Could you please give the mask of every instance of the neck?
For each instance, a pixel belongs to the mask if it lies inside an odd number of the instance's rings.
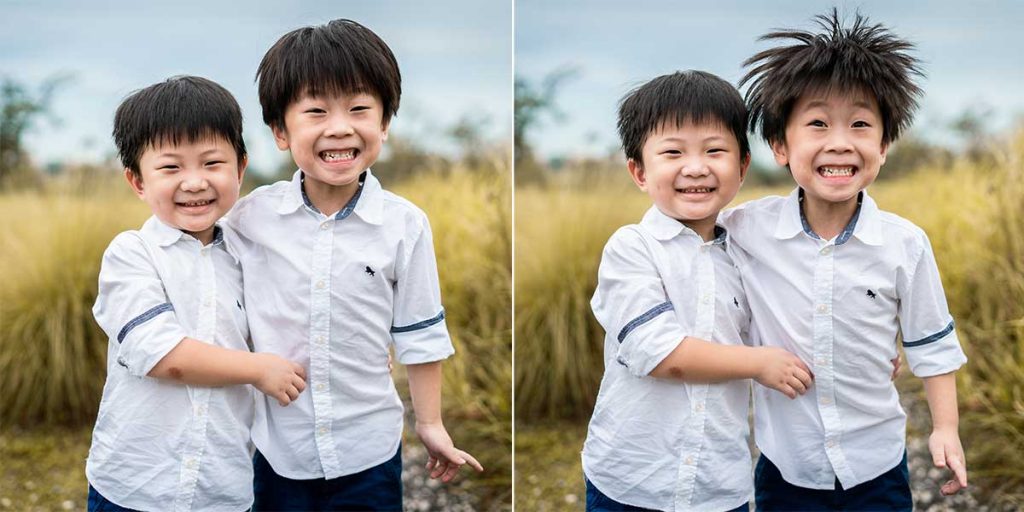
[[[857,208],[859,195],[845,201],[836,203],[805,195],[801,205],[803,214],[814,233],[826,241],[838,236],[846,228]]]
[[[326,216],[333,216],[345,206],[354,196],[359,187],[359,181],[356,180],[348,184],[337,186],[314,180],[306,179],[304,182],[304,189],[307,197],[314,207]]]
[[[714,240],[715,236],[715,219],[703,219],[705,220],[691,221],[680,221],[699,235],[705,242]]]
[[[197,232],[193,232],[182,230],[184,232],[194,237],[204,246],[208,245],[212,242],[214,233],[214,227],[212,226],[205,230]]]

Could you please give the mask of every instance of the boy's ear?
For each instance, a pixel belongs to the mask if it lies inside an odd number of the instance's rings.
[[[633,159],[628,159],[627,166],[632,179],[638,188],[646,192],[647,185],[646,182],[646,175],[642,164]]]
[[[884,164],[886,160],[887,154],[887,152],[889,148],[889,143],[882,143],[881,147],[880,156],[880,160],[879,164],[880,166]]]
[[[271,129],[278,149],[283,151],[290,149],[288,135],[286,129],[283,125],[280,126],[276,123],[271,123]]]
[[[144,192],[144,185],[141,176],[134,174],[131,169],[126,167],[124,170],[124,176],[129,185],[139,198],[143,198]]]
[[[240,159],[238,167],[238,174],[239,186],[241,186],[242,180],[248,164],[248,156],[246,155]]]
[[[740,183],[741,185],[744,181],[750,166],[751,162],[751,154],[747,153],[746,157],[741,161],[740,174]]]
[[[382,123],[382,141],[386,141],[388,139],[388,135],[390,126],[390,120]]]
[[[788,150],[784,142],[777,141],[770,143],[771,147],[775,160],[779,166],[787,166],[789,162],[788,159]]]

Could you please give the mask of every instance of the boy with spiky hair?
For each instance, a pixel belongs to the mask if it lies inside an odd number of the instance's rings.
[[[451,481],[464,463],[482,471],[475,458],[455,447],[440,417],[441,361],[454,353],[444,319],[429,221],[421,209],[384,189],[370,170],[387,138],[391,117],[398,111],[401,79],[396,59],[384,41],[367,28],[351,20],[338,19],[323,25],[297,29],[281,37],[265,55],[256,74],[263,116],[281,150],[289,150],[298,169],[291,179],[258,189],[238,203],[228,222],[241,235],[240,252],[252,338],[255,348],[308,363],[309,390],[288,408],[258,399],[253,429],[255,510],[402,510],[401,459],[403,408],[388,370],[389,349],[394,346],[399,362],[406,364],[418,435],[428,451],[431,477]]]
[[[746,106],[734,86],[710,73],[690,70],[657,77],[630,92],[620,105],[618,126],[633,182],[650,196],[653,204],[639,223],[623,227],[611,236],[602,254],[597,286],[591,305],[605,332],[605,371],[582,453],[588,511],[655,510],[746,511],[753,490],[748,436],[749,378],[792,398],[810,388],[813,379],[807,366],[790,352],[778,348],[745,346],[749,315],[738,273],[726,251],[729,237],[716,222],[720,210],[736,196],[749,164]]]
[[[787,166],[798,186],[788,197],[767,197],[723,213],[722,223],[734,234],[733,248],[752,310],[751,338],[754,344],[785,347],[811,363],[816,380],[812,391],[792,402],[755,385],[756,439],[762,454],[754,473],[758,510],[912,510],[905,447],[906,417],[890,377],[890,360],[896,355],[899,336],[912,372],[923,379],[934,427],[929,443],[935,466],[952,470],[955,478],[942,486],[943,494],[955,493],[967,484],[965,461],[959,437],[954,373],[965,361],[946,302],[935,260],[926,233],[906,220],[880,210],[864,190],[875,180],[891,143],[909,126],[921,91],[914,81],[921,73],[910,43],[857,14],[851,27],[844,27],[836,10],[817,17],[820,32],[782,30],[766,34],[762,40],[791,42],[758,53],[744,63],[751,68],[740,84],[751,84],[746,96],[752,128],[759,129],[779,165]]]

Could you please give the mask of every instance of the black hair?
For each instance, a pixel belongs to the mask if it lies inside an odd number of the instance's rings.
[[[700,124],[708,122],[720,123],[734,134],[739,145],[741,161],[750,151],[747,135],[747,111],[742,98],[734,86],[713,74],[704,71],[688,70],[657,77],[632,90],[619,103],[618,130],[626,157],[642,164],[642,149],[649,135],[660,128],[665,122],[674,122],[677,126],[687,123]]]
[[[883,128],[883,144],[893,143],[910,125],[922,92],[914,78],[923,76],[918,60],[907,52],[915,48],[911,42],[899,38],[881,24],[872,24],[858,12],[851,27],[845,29],[834,7],[830,14],[817,15],[814,19],[821,32],[779,29],[760,37],[759,41],[793,40],[794,44],[778,46],[758,53],[744,62],[744,66],[751,68],[740,82],[740,86],[751,83],[745,96],[750,112],[750,131],[758,130],[768,143],[784,142],[786,123],[796,101],[804,94],[818,90],[849,92],[863,91],[876,99],[881,113]]]
[[[176,145],[183,142],[195,142],[210,137],[222,137],[232,145],[240,162],[247,154],[242,134],[242,115],[239,105],[231,93],[218,84],[205,78],[193,76],[175,76],[137,91],[123,100],[116,111],[114,119],[113,136],[121,160],[124,166],[137,176],[141,176],[139,165],[140,158],[146,149],[157,144],[167,142]]]
[[[267,51],[260,64],[256,76],[264,123],[272,127],[284,128],[284,115],[288,106],[305,95],[366,93],[376,95],[383,105],[382,121],[386,125],[398,111],[401,92],[401,77],[396,59],[387,44],[369,29],[352,20],[336,19],[324,25],[300,28],[285,34]]]

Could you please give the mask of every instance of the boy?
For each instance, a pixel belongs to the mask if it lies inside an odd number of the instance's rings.
[[[778,31],[762,37],[771,40],[795,39],[794,44],[765,50],[744,63],[752,68],[740,83],[751,83],[747,95],[751,126],[758,126],[779,164],[787,166],[798,186],[788,197],[768,197],[724,213],[722,222],[735,235],[734,249],[753,316],[751,339],[754,344],[787,348],[813,364],[815,391],[790,402],[755,385],[756,440],[762,454],[755,473],[758,510],[912,510],[905,447],[905,416],[889,374],[889,361],[897,352],[895,341],[899,332],[912,373],[923,378],[934,428],[929,444],[936,466],[951,468],[956,477],[941,488],[945,495],[967,485],[964,456],[957,431],[955,372],[966,360],[958,342],[927,236],[910,222],[880,210],[864,190],[875,180],[890,145],[910,123],[920,91],[912,77],[920,74],[916,60],[906,52],[914,46],[858,15],[851,27],[845,28],[835,12],[817,18],[822,32]]]
[[[404,412],[386,365],[390,346],[394,344],[399,362],[407,365],[418,435],[428,450],[431,477],[450,481],[464,463],[483,470],[472,456],[455,448],[442,423],[440,413],[441,360],[454,353],[444,320],[430,230],[425,214],[409,202],[384,190],[369,169],[378,157],[401,94],[398,64],[387,45],[370,30],[350,20],[335,20],[325,25],[298,29],[283,36],[266,54],[256,74],[263,115],[280,149],[289,150],[298,168],[292,179],[256,190],[239,203],[229,220],[242,237],[241,258],[254,347],[308,364],[310,391],[286,409],[258,399],[252,438],[258,450],[254,460],[256,510],[401,510],[401,440]]]
[[[631,175],[638,188],[648,193],[654,203],[638,225],[621,227],[605,246],[592,307],[605,332],[605,372],[583,451],[588,510],[747,510],[752,491],[748,428],[750,377],[792,398],[805,392],[813,381],[809,369],[795,356],[781,349],[743,346],[749,315],[739,276],[725,250],[727,235],[716,223],[719,211],[735,197],[751,160],[746,134],[747,113],[740,94],[727,82],[706,72],[688,71],[658,77],[629,93],[620,105],[618,126]]]
[[[248,353],[248,330],[242,308],[241,270],[224,243],[221,229],[215,223],[235,203],[246,164],[240,109],[230,93],[215,83],[199,77],[178,76],[139,91],[126,98],[116,112],[113,134],[129,185],[154,213],[140,230],[118,234],[104,254],[94,315],[109,337],[108,372],[86,468],[90,510],[246,510],[252,502],[249,431],[253,412],[251,389],[237,384],[253,384],[285,406],[305,388],[303,368],[274,355]]]

